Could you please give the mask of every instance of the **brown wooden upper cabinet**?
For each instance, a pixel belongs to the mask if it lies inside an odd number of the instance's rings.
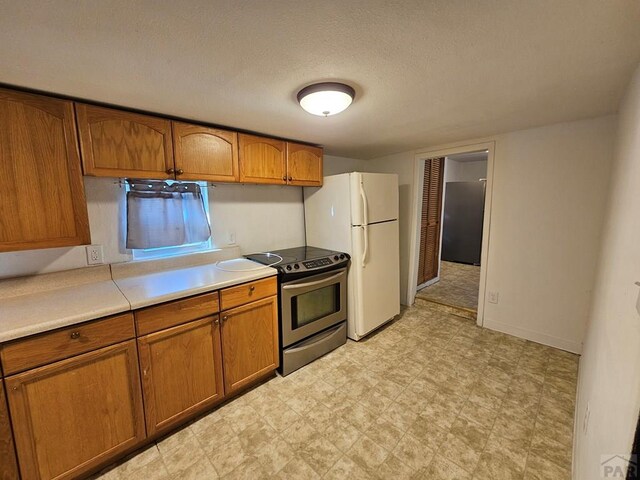
[[[0,179],[0,190],[4,193],[0,205],[0,252],[90,244],[89,225],[78,150],[72,102],[8,90],[0,89],[0,163],[3,169]]]
[[[229,182],[239,182],[238,156],[238,134],[235,132],[179,122],[172,122],[176,177],[183,180],[195,180]]]
[[[240,182],[305,186],[322,186],[322,166],[323,156],[321,148],[263,137],[244,134],[239,134],[240,164]]]
[[[323,178],[323,152],[322,148],[289,142],[287,142],[287,183],[291,185],[306,186],[321,186]]]
[[[245,134],[239,134],[239,144],[240,182],[270,184],[287,184],[286,167],[286,142],[279,140],[264,137]]]
[[[92,176],[146,178],[159,179],[174,178],[174,166],[171,129],[171,121],[163,118],[132,113],[120,110],[76,103],[76,109],[84,174]]]

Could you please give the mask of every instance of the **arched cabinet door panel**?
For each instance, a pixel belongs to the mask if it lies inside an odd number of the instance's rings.
[[[113,109],[84,104],[76,103],[76,109],[84,172],[85,175],[111,177],[128,177],[157,179],[174,178],[174,166],[170,120]]]
[[[240,182],[249,183],[279,184],[283,185],[287,183],[286,169],[286,142],[274,139],[244,134],[239,134],[239,146]]]
[[[323,178],[323,152],[322,148],[299,144],[291,142],[287,142],[287,182],[289,185],[304,186],[321,186]]]
[[[90,244],[89,225],[78,149],[73,106],[72,102],[8,90],[0,89],[0,163],[2,170],[0,177],[0,190],[4,193],[0,206],[0,252]]]
[[[238,155],[238,134],[235,132],[179,122],[172,122],[176,178],[182,180],[199,180],[217,182],[239,182]]]

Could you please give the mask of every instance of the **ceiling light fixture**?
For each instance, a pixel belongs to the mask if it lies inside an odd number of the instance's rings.
[[[355,97],[355,90],[351,87],[345,84],[334,82],[323,82],[310,85],[304,88],[298,92],[297,98],[302,108],[313,115],[324,116],[334,115],[343,111],[350,105]]]

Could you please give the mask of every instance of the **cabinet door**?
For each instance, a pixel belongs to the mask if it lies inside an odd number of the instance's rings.
[[[198,180],[222,182],[239,182],[237,133],[229,131],[172,121],[176,178],[182,180]]]
[[[220,342],[219,320],[217,315],[144,336],[138,339],[143,386],[147,430],[150,435],[174,425],[189,416],[210,406],[223,398],[222,361]]]
[[[321,186],[323,178],[322,168],[323,166],[323,152],[322,148],[305,145],[289,142],[287,142],[287,173],[288,171],[287,183],[291,185],[308,186]]]
[[[250,183],[281,184],[286,184],[286,151],[285,142],[283,141],[262,137],[243,134],[239,134],[239,144],[240,154],[239,158],[240,168],[240,181]]]
[[[224,361],[224,376],[225,392],[229,394],[246,386],[277,368],[279,364],[278,337],[278,320],[277,295],[232,309],[222,313],[222,349]]]
[[[84,171],[85,175],[96,176],[146,178],[157,179],[174,178],[174,167],[171,131],[171,122],[166,119],[118,110],[76,103],[80,141]]]
[[[89,225],[75,128],[73,102],[0,89],[0,163],[3,168],[0,178],[0,189],[3,197],[0,203],[0,252],[90,244]]]
[[[91,469],[143,441],[145,437],[145,432],[136,346],[134,339],[6,378],[6,384],[21,475],[25,479],[59,479],[76,478]]]
[[[19,479],[12,434],[7,407],[3,381],[0,378],[0,480],[17,480]]]

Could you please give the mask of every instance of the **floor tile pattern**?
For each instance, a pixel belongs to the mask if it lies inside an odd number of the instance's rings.
[[[478,294],[480,275],[480,267],[478,266],[442,261],[441,265],[440,280],[436,283],[422,289],[417,293],[418,297],[447,305],[460,307],[477,310],[478,300]]]
[[[479,327],[468,320],[424,307],[404,309],[402,317],[362,342],[351,342],[287,377],[275,377],[102,474],[103,480],[204,479],[461,479],[494,479],[569,480],[578,356]]]

